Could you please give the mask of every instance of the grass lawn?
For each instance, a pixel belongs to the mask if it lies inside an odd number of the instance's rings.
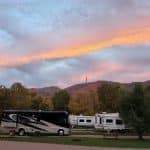
[[[80,138],[72,137],[67,136],[69,137],[63,136],[65,137],[51,136],[31,136],[19,137],[16,136],[12,137],[0,137],[1,142],[3,140],[15,141],[30,142],[47,143],[59,144],[76,145],[88,146],[105,147],[113,147],[130,148],[150,148],[150,140],[142,140],[142,141],[134,139],[126,140],[128,139],[108,139],[94,138],[78,137]]]

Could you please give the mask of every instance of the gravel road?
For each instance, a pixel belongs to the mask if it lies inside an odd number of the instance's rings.
[[[51,144],[37,143],[22,142],[18,142],[4,141],[0,141],[0,150],[138,150],[136,149],[132,149],[128,148],[130,149],[113,148],[106,148],[92,147],[80,146],[64,145]],[[145,149],[141,149],[139,150],[143,150]]]

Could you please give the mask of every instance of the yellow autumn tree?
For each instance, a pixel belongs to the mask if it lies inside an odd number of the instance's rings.
[[[99,105],[98,98],[96,92],[92,91],[87,91],[89,92],[83,92],[75,93],[77,94],[72,96],[70,101],[69,106],[70,113],[74,114],[78,114],[91,115],[97,112],[99,107]]]

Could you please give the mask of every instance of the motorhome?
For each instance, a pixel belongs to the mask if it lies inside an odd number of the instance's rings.
[[[122,119],[120,118],[119,113],[107,113],[103,112],[105,113],[95,114],[95,121],[94,125],[95,129],[105,130],[110,131],[114,131],[119,130],[117,131],[125,130],[125,126]]]
[[[15,132],[22,136],[28,133],[28,134],[33,133],[33,134],[36,133],[40,134],[45,133],[43,134],[48,134],[52,133],[53,134],[64,135],[68,135],[70,132],[70,126],[68,117],[69,117],[68,113],[64,111],[41,111],[23,110],[6,110],[2,112],[1,125],[1,127],[6,128],[11,131],[13,130],[11,129],[15,129]]]

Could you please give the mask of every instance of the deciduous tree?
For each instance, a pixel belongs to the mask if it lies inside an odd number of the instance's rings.
[[[56,92],[52,98],[53,106],[54,110],[64,110],[68,111],[68,106],[70,98],[70,96],[68,92],[64,90],[59,90],[61,91]]]
[[[119,85],[115,84],[110,84],[107,83],[103,84],[99,87],[97,88],[97,92],[100,105],[100,111],[107,112],[113,112],[117,111],[118,105],[117,107],[118,103],[118,102],[120,98],[121,93],[121,89]]]
[[[145,93],[143,88],[140,84],[136,84],[133,90],[134,91],[128,92],[124,95],[122,100],[120,104],[120,112],[123,119],[128,126],[134,128],[137,133],[139,137],[139,139],[142,139],[143,137],[143,133],[147,130],[149,129],[150,125],[150,114],[149,107],[150,109],[150,104],[149,100],[145,97]]]
[[[77,93],[77,94],[72,96],[70,101],[69,108],[71,113],[75,114],[79,115],[77,114],[91,115],[95,114],[98,110],[99,108],[99,104],[98,99],[96,93],[97,92],[91,91],[87,92],[83,92]]]

